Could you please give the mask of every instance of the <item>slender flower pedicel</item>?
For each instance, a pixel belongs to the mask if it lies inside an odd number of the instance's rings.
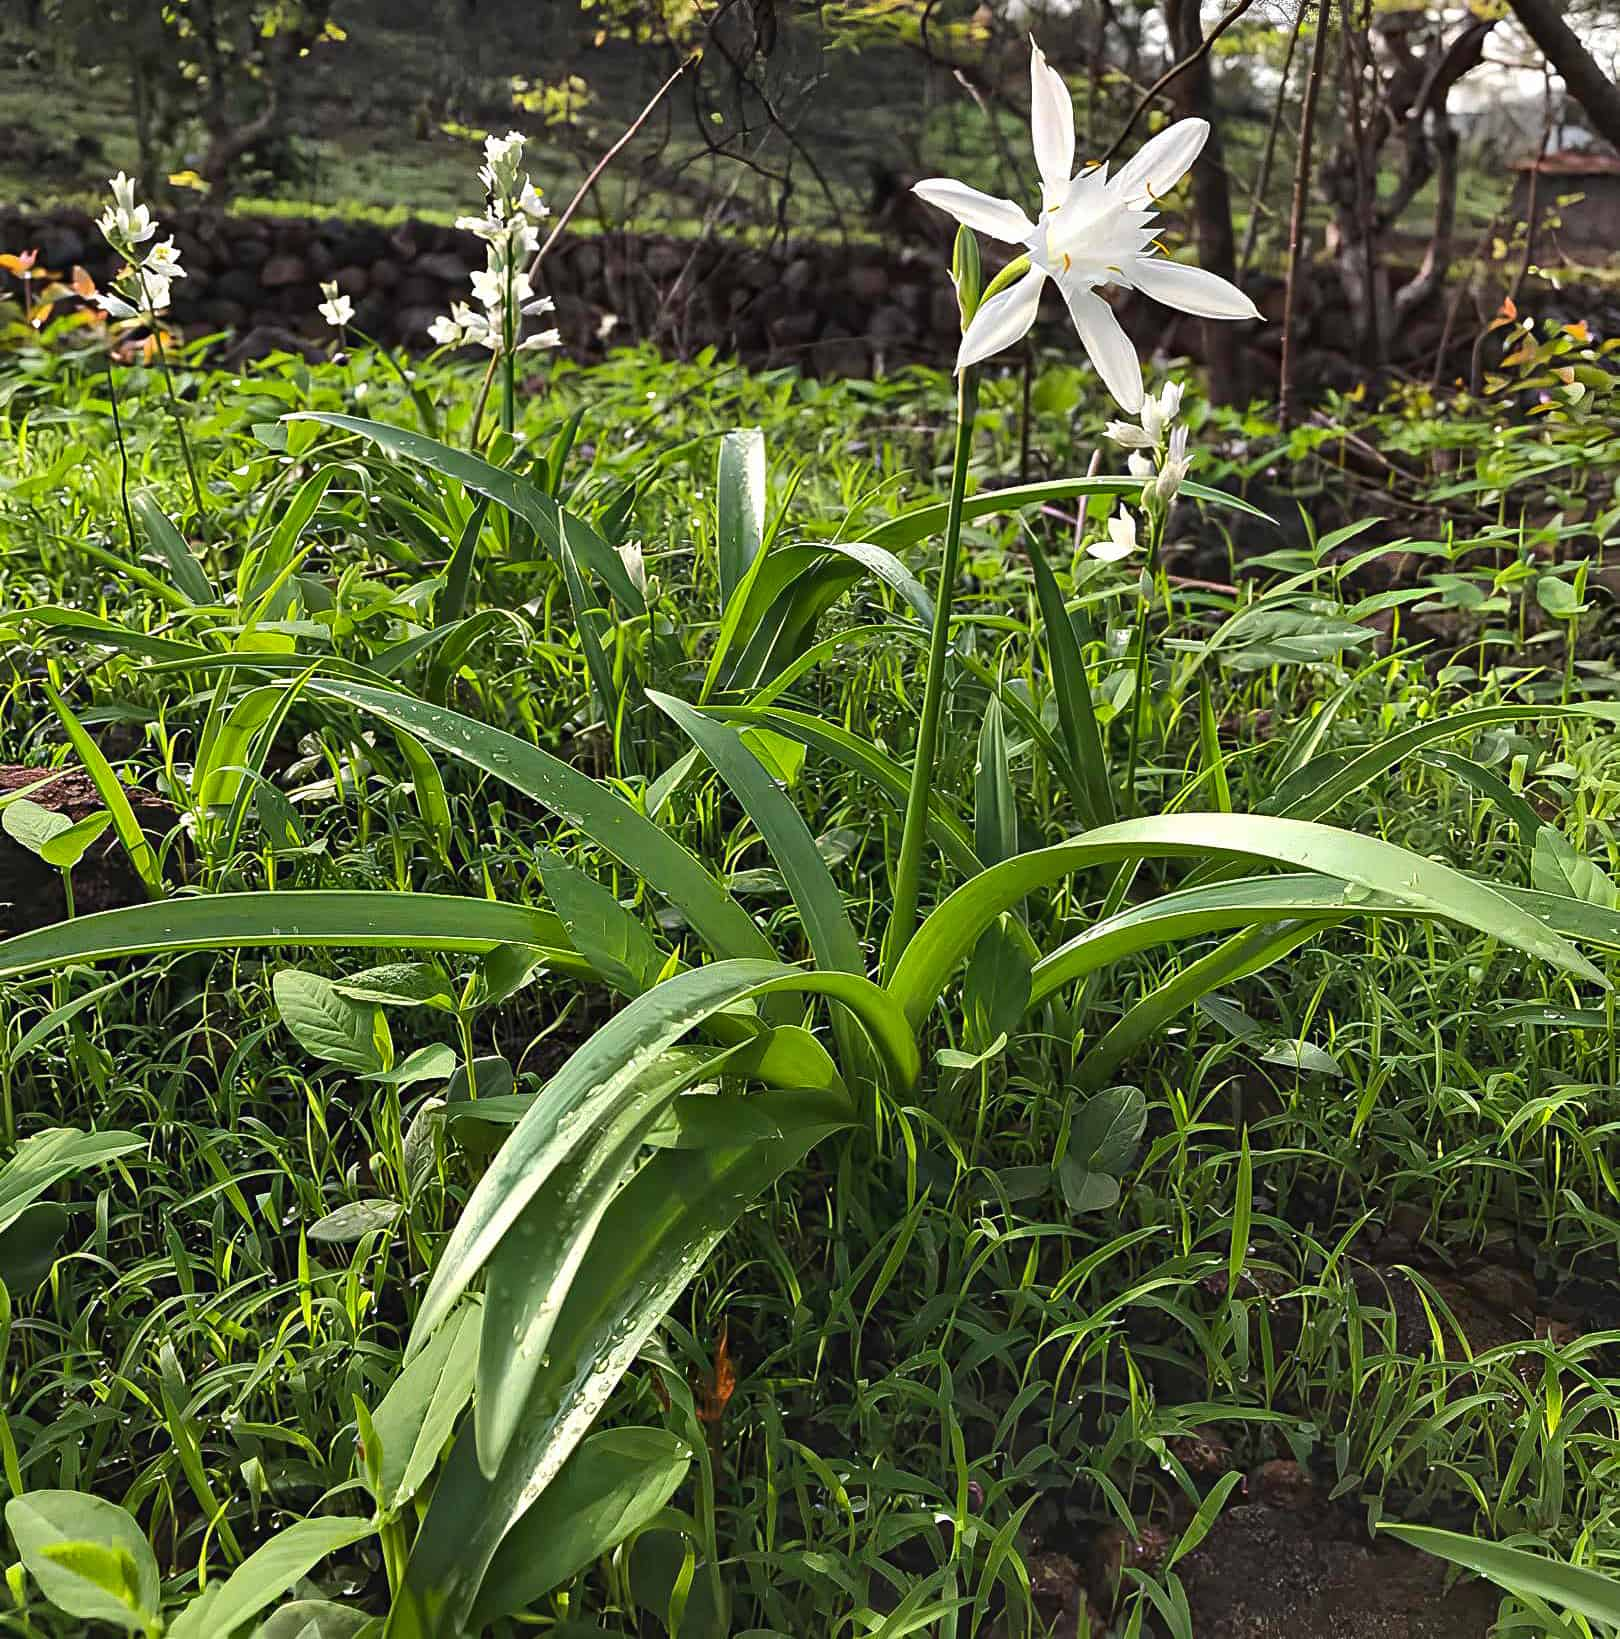
[[[1032,136],[1043,201],[1037,222],[1012,200],[991,196],[951,178],[919,181],[914,192],[968,227],[1024,249],[1029,270],[984,301],[963,336],[957,360],[958,371],[987,359],[1019,341],[1033,325],[1046,280],[1057,283],[1084,347],[1113,397],[1132,415],[1144,403],[1140,363],[1134,347],[1098,288],[1110,284],[1136,289],[1169,307],[1204,318],[1242,320],[1260,317],[1251,300],[1227,279],[1161,254],[1152,230],[1157,201],[1178,184],[1205,145],[1210,128],[1204,119],[1183,119],[1156,135],[1110,180],[1105,165],[1093,165],[1072,177],[1075,148],[1073,106],[1065,84],[1032,41]]]

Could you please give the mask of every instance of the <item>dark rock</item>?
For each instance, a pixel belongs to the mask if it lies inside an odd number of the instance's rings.
[[[73,227],[64,225],[52,225],[37,235],[35,242],[40,254],[40,260],[53,271],[66,275],[70,273],[73,266],[84,262],[89,249],[88,237]]]
[[[266,289],[305,284],[310,281],[309,271],[303,259],[297,255],[279,254],[262,263],[259,272],[259,284]]]
[[[271,258],[271,251],[268,241],[255,235],[232,238],[229,247],[229,259],[238,267],[252,269],[260,268]]]
[[[257,322],[226,351],[222,361],[225,368],[234,369],[248,362],[260,360],[279,352],[286,352],[313,362],[325,357],[325,348],[318,344],[307,341],[278,323]]]
[[[850,270],[848,278],[848,288],[859,300],[870,302],[878,301],[888,294],[890,287],[890,279],[888,271],[883,265],[874,263],[857,266]]]
[[[427,303],[396,308],[394,321],[403,340],[420,344],[428,340],[428,333],[431,325],[445,310],[443,306]]]
[[[0,933],[7,936],[60,921],[67,914],[60,870],[48,865],[5,833],[0,831]],[[109,829],[87,852],[72,874],[76,915],[144,903],[148,895],[115,834]],[[29,794],[29,800],[77,822],[105,807],[89,775],[78,770],[63,773],[49,784]],[[136,818],[154,848],[158,848],[179,822],[179,810],[162,798],[137,788],[126,788]],[[0,794],[22,790],[48,775],[48,769],[0,765]]]
[[[643,260],[643,270],[653,278],[662,280],[675,277],[686,267],[690,252],[679,245],[666,241],[659,241],[649,247]]]
[[[412,272],[403,277],[394,288],[394,300],[401,308],[432,307],[442,311],[448,306],[450,295],[437,281]]]
[[[357,300],[366,295],[370,287],[370,278],[366,269],[354,264],[348,264],[337,269],[332,278],[341,292]]]
[[[401,267],[398,262],[385,258],[379,258],[371,262],[368,272],[371,285],[380,290],[389,290],[398,284],[403,275]]]
[[[451,252],[436,252],[418,256],[411,265],[411,275],[435,279],[458,288],[469,286],[471,278],[471,269],[461,257]]]
[[[232,268],[216,276],[209,294],[213,299],[228,301],[250,307],[257,303],[261,295],[259,282],[252,272],[238,268]]]

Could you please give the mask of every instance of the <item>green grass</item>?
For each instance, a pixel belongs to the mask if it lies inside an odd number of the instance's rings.
[[[478,485],[289,412],[361,415],[413,429],[417,413],[379,357],[178,378],[209,509],[194,515],[157,372],[117,371],[131,482],[184,530],[217,603],[182,593],[148,529],[127,541],[106,377],[96,357],[65,342],[0,355],[1,757],[40,766],[75,759],[43,687],[51,682],[126,782],[168,795],[185,821],[163,858],[176,929],[229,892],[287,928],[286,946],[64,961],[6,984],[0,1087],[7,1145],[52,1125],[133,1133],[139,1149],[51,1186],[60,1237],[33,1268],[0,1239],[12,1315],[4,1353],[6,1490],[91,1492],[134,1513],[172,1610],[297,1520],[369,1514],[356,1403],[377,1414],[429,1287],[519,1105],[447,1106],[444,1077],[395,1087],[377,1073],[441,1043],[451,1064],[502,1055],[527,1099],[609,1020],[628,1030],[644,947],[719,971],[697,898],[654,892],[647,869],[525,770],[523,746],[550,752],[604,801],[618,793],[724,886],[784,960],[829,965],[817,918],[846,918],[866,967],[883,936],[901,820],[892,795],[833,755],[837,729],[905,764],[921,699],[920,621],[890,585],[861,578],[819,620],[825,645],[774,702],[826,726],[802,760],[752,678],[723,669],[709,699],[744,714],[831,882],[829,900],[777,807],[695,764],[653,799],[691,742],[641,691],[699,701],[720,640],[723,434],[763,427],[777,543],[886,540],[931,588],[939,543],[894,521],[944,492],[950,468],[949,383],[933,373],[834,384],[628,351],[589,371],[541,361],[497,466],[530,474],[608,541],[640,544],[648,607],[598,614],[569,587],[542,526],[490,508],[461,614],[447,617],[445,576]],[[1096,922],[1112,894],[1136,905],[1200,877],[1198,861],[1149,858],[1132,875],[1094,867],[1032,894],[922,1019],[919,1081],[882,1080],[838,1011],[800,1011],[868,1102],[758,1187],[601,1406],[600,1423],[665,1431],[689,1456],[672,1507],[621,1554],[587,1561],[491,1632],[663,1631],[690,1555],[689,1633],[723,1587],[733,1633],[869,1632],[903,1606],[941,1634],[1042,1632],[1019,1567],[1038,1545],[1074,1553],[1115,1520],[1184,1528],[1211,1480],[1180,1466],[1178,1435],[1218,1432],[1239,1468],[1292,1457],[1348,1510],[1537,1542],[1601,1569],[1620,1557],[1613,1291],[1620,1212],[1608,1149],[1618,1099],[1612,1013],[1600,989],[1485,932],[1366,909],[1365,890],[1345,888],[1319,936],[1173,1014],[1110,1074],[1141,1091],[1143,1132],[1108,1157],[1118,1202],[1077,1212],[1052,1164],[1068,1153],[1098,1041],[1227,936],[1197,930],[1010,1012],[995,986],[1026,936],[1046,952]],[[1327,789],[1311,816],[1508,888],[1558,889],[1586,954],[1613,977],[1620,757],[1609,717],[1568,710],[1612,698],[1604,573],[1620,437],[1611,380],[1567,412],[1524,413],[1572,345],[1554,340],[1493,403],[1330,405],[1327,424],[1293,434],[1189,399],[1197,481],[1248,498],[1283,524],[1196,504],[1179,516],[1150,620],[1153,713],[1136,790],[1123,789],[1137,573],[1078,554],[1073,500],[968,522],[937,793],[983,858],[998,763],[1016,810],[1000,844],[1016,859],[1094,828],[1062,761],[1065,710],[1027,546],[1039,543],[1072,610],[1113,799],[1141,810],[1281,811]],[[470,920],[443,951],[299,947],[293,891],[464,895],[561,915],[573,947],[501,1000]],[[1037,380],[1029,480],[1083,473],[1111,410],[1092,376],[1053,358]],[[359,1613],[386,1611],[415,1512],[310,1564],[314,1591]],[[431,963],[453,1007],[388,1005],[385,1051],[370,1007],[324,988],[394,958]],[[1021,385],[987,378],[971,477],[981,490],[1019,479]],[[514,737],[449,754],[458,731],[413,705],[361,710],[344,665]],[[477,377],[435,360],[415,374],[447,444],[464,449]],[[1534,1314],[1484,1317],[1465,1283],[1481,1260],[1529,1280]],[[287,712],[270,737],[221,750],[218,725],[267,680]],[[361,1035],[334,1050],[271,987],[289,968]],[[24,1578],[6,1633],[85,1633]],[[1397,523],[1356,469],[1351,429],[1399,463]],[[1403,732],[1496,705],[1528,708],[1395,757]],[[676,1101],[696,1148],[638,1151],[650,1169],[713,1153],[698,1095]],[[959,851],[928,860],[924,910],[968,878]],[[244,663],[226,672],[146,652],[155,636]],[[468,647],[454,666],[411,641],[461,620]],[[716,1355],[723,1338],[737,1385],[711,1421]],[[294,495],[329,466],[327,486],[288,539]],[[428,755],[410,762],[387,713],[406,712]],[[296,547],[309,553],[273,591],[262,566]],[[113,623],[95,643],[61,609]],[[237,646],[254,605],[260,646]]]

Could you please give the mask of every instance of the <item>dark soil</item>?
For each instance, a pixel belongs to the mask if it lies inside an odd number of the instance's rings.
[[[1447,1590],[1447,1568],[1441,1561],[1395,1544],[1368,1545],[1344,1538],[1342,1518],[1246,1503],[1224,1511],[1204,1543],[1177,1566],[1187,1592],[1198,1639],[1486,1639],[1500,1603],[1497,1592],[1478,1582],[1459,1583]]]
[[[0,830],[0,936],[8,936],[61,921],[67,910],[60,872]],[[146,902],[146,893],[117,836],[110,830],[91,847],[73,873],[75,912],[79,915]],[[104,807],[90,777],[80,770],[66,771],[40,789],[30,793],[29,800],[78,822]],[[156,848],[178,821],[178,809],[162,798],[136,788],[127,792],[138,822]],[[48,769],[0,765],[0,796],[26,788],[50,774]]]

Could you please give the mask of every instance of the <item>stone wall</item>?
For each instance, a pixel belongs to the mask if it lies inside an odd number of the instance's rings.
[[[569,234],[545,262],[544,286],[557,303],[556,321],[573,356],[586,359],[628,342],[646,340],[686,357],[709,345],[754,365],[796,364],[812,372],[855,376],[882,373],[914,361],[948,366],[958,337],[957,310],[947,274],[948,239],[912,242],[898,251],[880,244],[791,243],[771,253],[722,239],[699,242],[652,234]],[[329,348],[332,334],[317,314],[320,281],[333,280],[354,300],[356,328],[384,342],[425,349],[432,320],[469,295],[471,270],[483,264],[483,246],[470,233],[414,220],[389,229],[343,221],[217,216],[201,211],[165,212],[163,228],[173,233],[189,277],[176,285],[172,320],[189,335],[230,331],[227,356],[235,363],[282,347],[316,354]],[[30,214],[0,208],[0,250],[38,249],[44,264],[64,273],[80,263],[104,286],[116,269],[90,215],[67,208]],[[1354,335],[1325,268],[1303,283],[1299,386],[1348,385],[1356,376]],[[1145,355],[1198,356],[1199,324],[1126,292],[1117,309]],[[1252,390],[1263,395],[1276,383],[1283,295],[1279,281],[1258,277],[1250,288],[1268,323],[1242,326]],[[1408,326],[1415,355],[1439,337],[1439,311]],[[1061,325],[1062,304],[1049,286],[1045,314]]]
[[[957,307],[947,276],[948,242],[895,251],[880,245],[789,244],[771,253],[718,239],[700,243],[656,234],[566,234],[545,263],[544,287],[557,303],[556,321],[572,354],[586,358],[627,342],[648,339],[674,353],[691,354],[708,345],[753,364],[799,364],[815,372],[864,376],[914,362],[949,363],[958,333]],[[176,285],[172,321],[188,334],[230,331],[235,358],[256,356],[277,347],[324,349],[332,335],[316,313],[321,280],[333,280],[355,301],[355,326],[383,342],[426,348],[428,325],[456,299],[469,299],[471,270],[483,264],[482,246],[470,233],[414,220],[388,229],[343,221],[233,217],[181,210],[162,215],[164,231],[173,233],[189,277]],[[43,263],[63,273],[80,264],[104,287],[116,269],[90,215],[67,208],[32,214],[0,208],[0,250],[38,249]],[[1121,315],[1145,345],[1174,353],[1196,347],[1196,325],[1128,298]],[[1061,319],[1061,306],[1052,292],[1050,313]],[[1269,354],[1271,342],[1261,334],[1255,342]]]

